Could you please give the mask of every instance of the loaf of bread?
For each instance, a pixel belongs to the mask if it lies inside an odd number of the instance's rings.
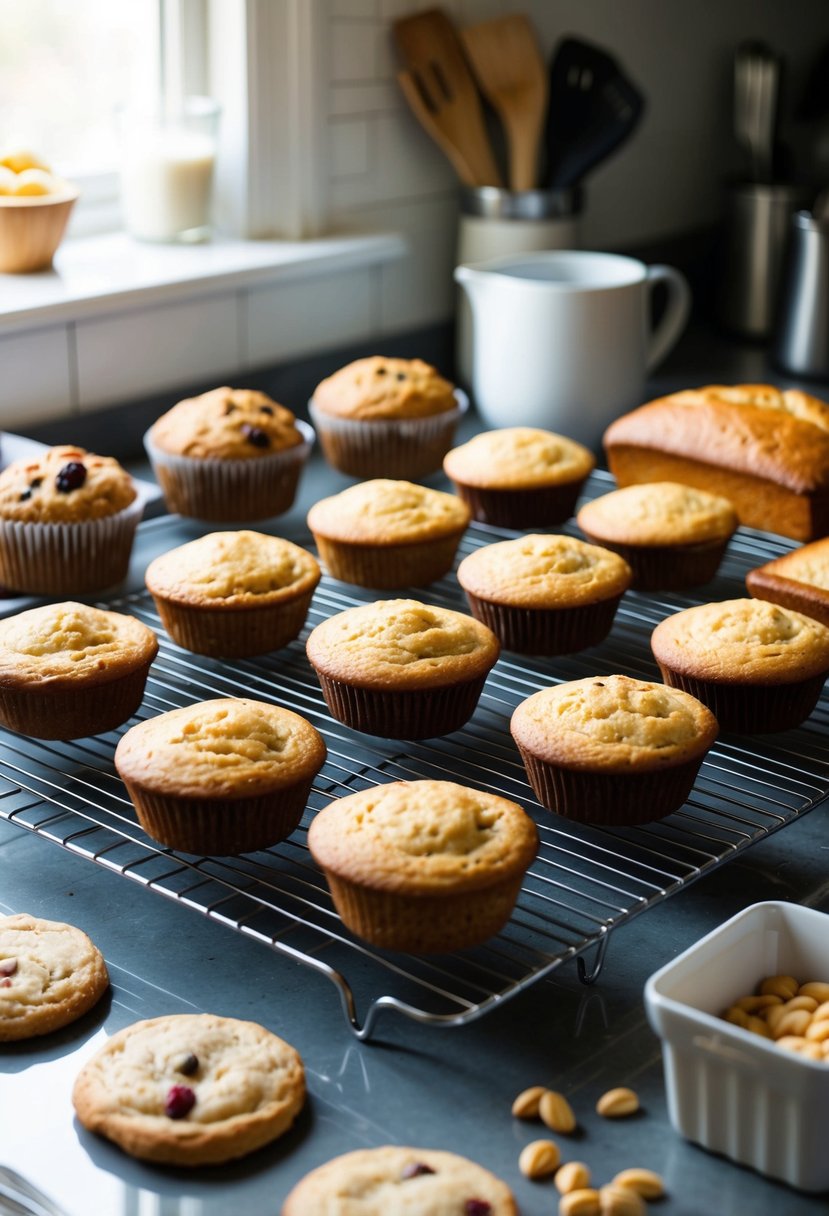
[[[605,433],[604,442],[610,469],[621,486],[669,479],[730,498],[742,524],[805,541],[829,534],[829,404],[798,390],[781,390],[769,385],[712,386],[679,392],[651,402],[616,420]]]

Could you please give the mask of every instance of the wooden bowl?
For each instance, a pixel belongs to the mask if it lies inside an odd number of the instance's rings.
[[[53,257],[62,239],[73,207],[80,192],[67,183],[59,192],[37,196],[0,196],[0,273],[25,273],[42,270],[51,266]]]

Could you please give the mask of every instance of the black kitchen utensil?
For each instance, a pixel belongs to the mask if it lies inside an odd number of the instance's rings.
[[[550,99],[547,124],[547,181],[550,188],[568,188],[577,185],[593,169],[622,145],[636,128],[644,109],[644,97],[611,55],[600,48],[576,38],[569,37],[561,41],[553,56],[550,69]]]

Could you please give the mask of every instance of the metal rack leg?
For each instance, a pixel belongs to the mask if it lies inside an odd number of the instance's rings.
[[[609,940],[609,934],[605,931],[604,935],[600,940],[595,954],[592,969],[588,972],[583,955],[576,957],[579,980],[586,985],[592,985],[599,977],[603,966]]]

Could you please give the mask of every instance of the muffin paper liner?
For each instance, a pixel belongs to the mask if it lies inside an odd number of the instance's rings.
[[[705,753],[674,767],[642,773],[589,772],[569,769],[538,759],[516,740],[532,789],[541,803],[555,813],[571,820],[607,826],[622,826],[644,824],[664,817],[681,807],[690,794]]]
[[[76,688],[54,690],[43,684],[29,688],[0,688],[0,725],[27,736],[42,739],[78,739],[105,733],[123,724],[135,713],[141,704],[150,665],[149,661],[138,668],[106,683],[93,686],[85,685],[81,681]]]
[[[721,683],[695,678],[678,673],[659,663],[664,683],[689,693],[705,704],[716,717],[722,730],[744,733],[769,733],[792,729],[806,720],[815,708],[827,676],[826,672],[795,683],[762,686],[757,684]]]
[[[465,528],[461,528],[447,536],[421,542],[396,545],[374,545],[343,542],[314,534],[320,556],[331,575],[344,582],[375,589],[396,589],[427,586],[451,570],[457,549]]]
[[[157,841],[171,848],[194,854],[230,855],[262,849],[282,841],[296,829],[300,822],[313,783],[313,775],[300,782],[260,796],[242,798],[208,799],[187,798],[150,791],[131,781],[123,779],[142,828]]]
[[[154,444],[149,430],[144,436],[144,445],[170,512],[212,522],[248,522],[272,517],[286,512],[293,504],[303,467],[310,454],[315,434],[308,424],[297,418],[296,425],[303,437],[303,442],[293,447],[247,459],[223,459],[199,458],[167,453]]]
[[[208,609],[179,603],[154,594],[153,598],[165,629],[176,644],[189,651],[214,657],[239,658],[262,654],[282,648],[299,635],[305,622],[313,594],[313,588],[293,599],[255,608],[231,607]]]
[[[505,490],[484,488],[452,481],[457,493],[470,509],[475,520],[491,525],[519,530],[534,527],[540,527],[561,523],[573,516],[579,495],[586,479],[586,475],[576,480],[554,486],[526,489]]]
[[[675,590],[702,585],[714,579],[731,537],[702,544],[667,546],[631,545],[608,541],[592,534],[582,527],[582,532],[592,542],[618,554],[629,564],[633,572],[632,588],[642,591]]]
[[[420,739],[446,735],[460,728],[473,714],[484,686],[486,675],[454,685],[420,690],[388,691],[356,687],[330,678],[317,671],[324,698],[332,715],[343,724],[361,732],[392,739]]]
[[[378,947],[412,953],[439,953],[455,951],[479,944],[498,932],[508,920],[520,891],[523,874],[512,876],[482,890],[441,896],[413,896],[368,888],[326,870],[325,875],[337,911],[344,924],[357,936]]]
[[[376,477],[414,479],[440,469],[444,457],[452,446],[457,427],[469,404],[466,394],[457,388],[454,392],[456,408],[429,417],[386,420],[371,420],[342,418],[322,412],[311,399],[308,406],[309,413],[316,429],[325,458],[333,467],[346,474],[360,478]]]
[[[549,656],[573,653],[600,643],[610,631],[621,597],[617,595],[601,602],[568,608],[548,609],[535,609],[497,603],[483,599],[465,591],[471,614],[493,631],[506,649],[520,654]]]
[[[30,594],[67,595],[111,588],[123,581],[127,574],[135,532],[144,510],[144,501],[139,493],[134,501],[117,513],[100,519],[68,523],[0,520],[0,583],[11,589]]]

